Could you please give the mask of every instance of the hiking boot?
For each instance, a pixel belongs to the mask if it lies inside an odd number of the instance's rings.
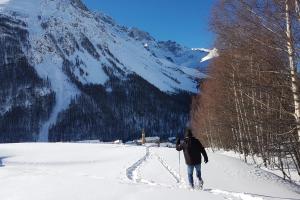
[[[203,189],[203,186],[204,182],[202,178],[199,182],[200,188],[201,189]]]

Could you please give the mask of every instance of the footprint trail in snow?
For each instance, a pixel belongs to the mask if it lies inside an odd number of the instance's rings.
[[[166,187],[172,189],[188,189],[187,183],[181,177],[178,172],[170,166],[175,166],[170,164],[157,152],[151,150],[155,148],[145,147],[146,151],[145,155],[126,170],[127,178],[133,182],[139,184],[147,184],[153,186],[159,186]],[[203,188],[205,189],[198,191],[204,193],[209,193],[214,195],[223,197],[224,199],[239,200],[254,200],[275,199],[284,199],[280,197],[265,196],[267,195],[252,194],[244,192],[236,192],[215,188],[211,189],[207,188]],[[193,190],[191,192],[199,192],[196,190]],[[300,200],[300,199],[293,199],[295,200]],[[286,199],[290,199],[288,198],[283,198]]]

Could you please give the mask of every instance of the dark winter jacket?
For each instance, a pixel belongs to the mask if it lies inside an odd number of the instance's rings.
[[[176,150],[179,151],[183,150],[185,159],[187,165],[196,165],[201,163],[201,154],[203,155],[205,163],[208,162],[208,158],[205,149],[198,139],[194,138],[192,134],[191,130],[187,130],[185,137],[183,142],[181,144],[179,139],[177,139],[176,144]]]

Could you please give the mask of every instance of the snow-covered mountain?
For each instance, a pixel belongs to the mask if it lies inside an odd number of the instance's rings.
[[[152,134],[158,134],[164,130],[167,136],[174,134],[183,125],[173,125],[183,123],[187,117],[189,100],[188,94],[197,92],[197,79],[206,77],[196,69],[201,58],[207,54],[203,52],[197,52],[171,41],[164,42],[155,40],[151,35],[136,28],[129,28],[119,25],[111,18],[101,13],[93,13],[79,0],[0,0],[0,65],[1,69],[0,76],[3,83],[1,87],[0,108],[0,141],[30,141],[34,140],[47,141],[49,137],[51,141],[72,140],[91,138],[105,139],[114,138],[113,135],[120,135],[124,138],[131,138],[140,129],[145,128]],[[165,131],[171,127],[178,129]],[[165,117],[162,119],[154,118]]]

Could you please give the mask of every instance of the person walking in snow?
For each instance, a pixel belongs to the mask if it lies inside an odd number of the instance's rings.
[[[194,137],[192,131],[190,127],[188,127],[185,132],[185,136],[183,142],[182,141],[181,143],[179,138],[177,138],[176,145],[176,150],[179,151],[183,150],[184,155],[186,164],[187,164],[188,177],[189,183],[191,188],[194,188],[194,184],[193,175],[194,167],[196,170],[196,174],[199,180],[199,186],[202,190],[203,182],[201,175],[201,154],[202,154],[204,158],[204,162],[207,163],[208,161],[208,157],[204,147],[203,146],[199,140]]]

